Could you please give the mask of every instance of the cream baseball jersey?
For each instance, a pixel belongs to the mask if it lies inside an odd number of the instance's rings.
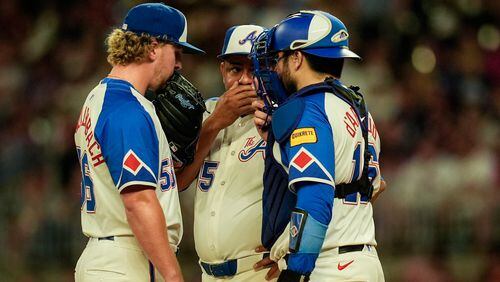
[[[81,199],[81,220],[83,233],[90,237],[99,237],[133,235],[127,221],[123,203],[120,196],[121,191],[132,185],[150,186],[154,188],[166,218],[170,245],[178,246],[182,236],[182,220],[175,175],[168,143],[155,112],[153,104],[144,97],[129,83],[124,80],[105,78],[90,92],[84,104],[75,132],[75,143],[82,170]]]
[[[253,123],[253,114],[238,119],[230,126],[219,132],[200,170],[198,178],[195,182],[196,187],[195,202],[194,231],[196,250],[202,262],[213,263],[223,262],[228,259],[240,258],[254,254],[254,249],[260,245],[262,217],[262,176],[264,168],[265,141],[261,139]],[[217,102],[217,98],[208,99],[206,103],[208,111],[213,111]]]
[[[289,174],[289,187],[293,192],[295,183],[306,181],[324,183],[334,188],[336,184],[349,183],[360,178],[364,161],[364,140],[358,116],[353,108],[343,100],[331,93],[320,92],[315,94],[303,96],[305,103],[304,111],[300,120],[285,145],[274,144],[273,153],[275,158]],[[326,250],[341,246],[361,244],[376,245],[372,206],[368,199],[363,199],[359,193],[354,193],[343,199],[334,198],[332,218],[329,224],[320,255],[320,259]],[[369,163],[369,176],[376,191],[380,186],[381,180],[378,163],[378,158],[380,151],[380,140],[371,115],[369,115],[368,132],[369,149],[372,155],[372,159]]]

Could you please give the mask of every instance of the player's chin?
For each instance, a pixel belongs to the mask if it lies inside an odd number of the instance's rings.
[[[158,90],[161,86],[165,85],[168,80],[172,77],[173,73],[174,72],[169,72],[171,73],[165,73],[161,75],[155,80],[151,83],[150,88],[151,89],[154,91]]]

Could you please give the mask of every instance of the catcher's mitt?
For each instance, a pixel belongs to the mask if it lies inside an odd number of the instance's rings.
[[[201,94],[187,79],[175,71],[171,78],[161,87],[156,91],[152,101],[155,106],[156,112],[169,143],[170,150],[174,159],[176,167],[183,167],[189,164],[193,161],[197,142],[202,124],[203,114],[206,110],[205,104]]]

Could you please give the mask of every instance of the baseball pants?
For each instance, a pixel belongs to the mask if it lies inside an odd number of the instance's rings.
[[[375,247],[371,246],[364,246],[363,250],[338,254],[338,248],[326,252],[320,255],[320,256],[316,262],[315,268],[310,277],[310,282],[331,281],[351,281],[384,282],[385,280],[381,264]]]
[[[75,271],[75,282],[103,282],[107,281],[138,282],[164,281],[160,274],[149,262],[135,238],[131,236],[115,236],[113,240],[101,238],[90,238],[88,243],[77,263]]]

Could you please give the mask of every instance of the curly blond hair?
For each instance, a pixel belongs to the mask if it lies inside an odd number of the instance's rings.
[[[106,40],[107,50],[108,55],[107,60],[112,66],[119,65],[127,65],[134,62],[140,62],[144,60],[149,52],[153,49],[153,37],[146,34],[139,35],[132,32],[119,29],[114,29],[109,35]]]

